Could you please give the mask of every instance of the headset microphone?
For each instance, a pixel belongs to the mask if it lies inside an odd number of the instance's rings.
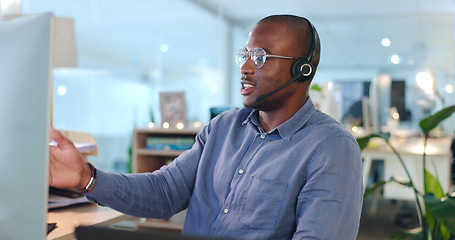
[[[308,74],[308,73],[302,71],[297,75],[293,77],[293,78],[282,85],[276,89],[266,94],[260,96],[256,98],[256,102],[262,101],[263,100],[273,94],[274,94],[279,91],[291,84],[293,82],[300,78],[302,76]]]

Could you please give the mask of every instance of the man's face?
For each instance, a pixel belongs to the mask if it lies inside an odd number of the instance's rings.
[[[240,92],[243,97],[243,103],[245,106],[255,108],[259,110],[266,111],[273,110],[282,106],[289,98],[293,93],[292,85],[260,101],[256,101],[258,97],[266,94],[274,90],[292,78],[290,69],[295,60],[272,58],[267,58],[264,65],[260,68],[255,68],[249,58],[240,69],[241,75],[241,82],[242,86]],[[258,23],[252,30],[245,47],[249,52],[256,48],[262,48],[269,54],[293,57],[297,58],[303,56],[296,56],[296,51],[292,48],[297,45],[292,43],[292,39],[289,35],[288,29],[282,25],[270,22]]]

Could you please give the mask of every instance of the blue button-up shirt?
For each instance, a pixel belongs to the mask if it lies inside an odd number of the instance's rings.
[[[217,237],[231,237],[241,239],[355,239],[358,231],[362,201],[361,153],[356,141],[341,125],[328,116],[315,109],[310,98],[304,106],[290,119],[272,131],[264,132],[258,120],[258,111],[247,108],[230,110],[219,115],[197,134],[194,146],[182,154],[170,164],[153,173],[124,175],[98,171],[97,185],[92,193],[86,196],[95,201],[131,215],[143,217],[168,217],[188,207],[183,234]]]

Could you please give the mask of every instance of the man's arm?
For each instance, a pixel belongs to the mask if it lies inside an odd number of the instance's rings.
[[[187,207],[193,190],[198,165],[203,148],[205,144],[205,134],[199,133],[196,137],[195,143],[191,149],[184,152],[176,159],[168,165],[152,173],[124,174],[114,173],[110,173],[100,170],[97,171],[97,180],[96,185],[92,192],[86,195],[88,199],[101,205],[105,205],[124,213],[139,217],[168,218]]]
[[[354,138],[350,136],[342,135],[329,137],[320,148],[309,166],[307,173],[308,178],[306,183],[299,195],[296,212],[296,230],[293,239],[328,239],[353,240],[357,237],[363,198],[363,192],[361,168],[362,167],[360,150]]]

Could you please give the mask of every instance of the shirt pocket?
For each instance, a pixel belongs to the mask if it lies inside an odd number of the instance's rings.
[[[260,229],[272,229],[274,228],[283,203],[288,183],[280,181],[266,179],[262,179],[252,176],[251,179],[250,187],[244,191],[241,197],[241,211],[240,222],[251,228]]]

